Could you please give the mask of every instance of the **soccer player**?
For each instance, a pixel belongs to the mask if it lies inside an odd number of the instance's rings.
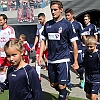
[[[84,60],[83,64],[85,68],[85,87],[84,89],[86,93],[86,97],[91,100],[99,100],[97,96],[98,96],[98,92],[100,87],[100,52],[97,48],[96,50],[97,42],[97,41],[94,36],[91,36],[87,37],[85,44],[87,49],[87,51],[85,53]]]
[[[41,38],[41,35],[44,28],[44,26],[46,22],[45,14],[44,13],[40,13],[38,15],[39,24],[37,25],[37,33],[36,33],[35,41],[34,41],[34,46],[32,47],[32,50],[36,50],[36,70],[38,74],[41,81],[40,70],[41,69],[41,66],[39,66],[37,62],[38,62],[39,54],[40,53],[40,42],[41,42],[42,38]],[[44,55],[43,55],[43,58],[45,62],[45,66],[47,67],[47,57],[44,57]],[[46,47],[43,49],[44,50],[45,49],[45,53],[48,53],[47,50],[46,50],[47,49]],[[46,49],[45,48],[46,48]]]
[[[29,64],[29,59],[30,49],[31,51],[29,44],[26,40],[26,36],[24,34],[20,34],[19,39],[19,41],[21,41],[23,45],[24,50],[23,54],[23,58],[25,62]]]
[[[65,11],[65,18],[69,21],[71,22],[73,29],[74,33],[72,34],[76,34],[78,38],[77,42],[76,40],[78,47],[78,62],[80,67],[81,67],[80,63],[81,64],[83,60],[82,57],[83,59],[82,54],[82,49],[83,45],[82,47],[81,35],[83,28],[82,24],[80,22],[76,21],[74,17],[74,13],[72,9],[71,8],[67,8]],[[83,88],[84,88],[84,76],[83,78],[84,69],[82,68],[80,68],[77,70],[80,76],[80,87]],[[71,59],[72,65],[73,63],[73,54],[72,47],[70,46]],[[70,84],[70,83],[69,82],[69,84]],[[69,86],[69,88],[70,88],[70,87]]]
[[[42,34],[42,39],[40,49],[39,64],[40,66],[42,61],[42,56],[45,44],[45,40],[48,39],[48,73],[50,81],[50,83],[51,87],[55,88],[59,93],[59,100],[68,100],[68,95],[66,89],[66,83],[68,78],[68,74],[69,66],[68,66],[70,62],[70,53],[69,46],[71,42],[73,46],[74,60],[74,62],[72,66],[75,69],[79,68],[77,60],[78,55],[78,51],[76,42],[77,38],[75,34],[73,34],[72,26],[70,22],[66,20],[62,17],[63,7],[62,2],[58,1],[51,1],[50,6],[51,11],[53,19],[45,23],[44,30]]]
[[[34,68],[29,65],[26,63],[24,61],[22,57],[23,55],[23,47],[22,43],[18,40],[10,40],[5,44],[4,49],[6,53],[7,59],[11,64],[11,67],[8,69],[7,74],[7,79],[4,81],[6,82],[0,83],[0,89],[1,91],[9,89],[9,100],[43,100],[42,93],[42,91],[39,79],[38,80],[38,75],[34,69]]]
[[[11,64],[7,63],[5,51],[4,53],[4,46],[6,42],[15,38],[15,32],[13,28],[7,24],[7,19],[8,19],[6,15],[4,14],[0,14],[0,25],[2,29],[0,31],[0,65],[3,67],[7,67]],[[6,73],[6,70],[5,71]]]
[[[98,42],[98,33],[95,25],[90,23],[90,21],[91,19],[89,14],[85,14],[84,17],[84,22],[86,26],[82,32],[82,38],[85,45],[85,41],[88,36],[91,35],[95,37]]]

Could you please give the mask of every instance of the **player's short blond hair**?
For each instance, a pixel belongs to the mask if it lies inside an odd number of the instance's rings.
[[[92,44],[97,45],[97,41],[95,37],[93,36],[88,36],[85,43],[86,45],[87,47],[87,45]]]

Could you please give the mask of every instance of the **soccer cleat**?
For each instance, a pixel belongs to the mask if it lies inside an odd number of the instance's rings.
[[[83,88],[84,88],[84,80],[80,80],[80,87]]]

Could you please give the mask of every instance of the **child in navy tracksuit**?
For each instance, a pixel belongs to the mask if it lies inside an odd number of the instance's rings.
[[[7,74],[7,79],[4,81],[6,82],[0,83],[0,90],[3,91],[9,89],[9,100],[43,100],[42,95],[42,91],[40,83],[38,76],[38,75],[34,69],[34,68],[29,65],[26,63],[24,61],[22,57],[23,55],[23,46],[21,42],[17,40],[11,40],[7,42],[4,47],[5,53],[6,51],[7,60],[11,63],[11,67],[8,69]]]
[[[100,86],[100,51],[96,49],[97,43],[97,41],[95,37],[93,36],[89,36],[88,38],[87,36],[86,45],[87,51],[85,53],[84,58],[83,65],[85,68],[85,86],[84,90],[86,93],[86,97],[92,100],[99,100],[97,99],[98,97],[98,93]]]

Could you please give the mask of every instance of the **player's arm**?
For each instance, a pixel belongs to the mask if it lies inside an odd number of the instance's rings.
[[[78,63],[78,49],[76,41],[73,41],[72,44],[73,50],[74,62],[72,66],[74,69],[78,69],[79,68]]]
[[[39,38],[38,35],[36,35],[33,47],[32,46],[32,50],[35,50],[35,47],[38,42]]]
[[[10,36],[10,40],[16,39],[15,38],[15,30],[11,27],[9,25],[10,31],[11,29]]]
[[[94,35],[97,41],[98,41],[98,35],[96,34]]]
[[[83,35],[82,38],[83,43],[85,44],[86,39],[86,35]]]
[[[96,26],[94,24],[94,35],[97,41],[98,41],[98,32]]]
[[[42,55],[45,48],[45,40],[43,39],[40,44],[40,52],[39,57],[38,64],[41,65],[42,59]]]

